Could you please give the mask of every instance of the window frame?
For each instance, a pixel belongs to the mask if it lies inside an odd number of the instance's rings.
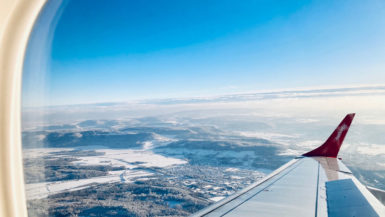
[[[0,216],[14,217],[28,217],[24,183],[24,175],[22,159],[21,128],[21,96],[22,72],[26,49],[29,37],[35,22],[40,12],[48,0],[2,0],[0,3]]]

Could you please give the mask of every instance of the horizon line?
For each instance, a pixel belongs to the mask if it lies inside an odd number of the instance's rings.
[[[252,95],[275,94],[281,93],[312,92],[317,91],[326,92],[331,91],[338,92],[345,92],[357,90],[369,90],[384,89],[384,95],[385,93],[385,84],[360,84],[358,85],[329,85],[295,88],[286,88],[268,89],[251,91],[247,91],[232,93],[228,93],[212,95],[201,96],[191,97],[170,97],[148,98],[127,100],[115,101],[110,101],[88,102],[84,103],[62,104],[57,104],[33,106],[22,106],[22,109],[39,108],[66,107],[64,106],[81,106],[104,105],[131,104],[151,104],[151,102],[158,104],[162,102],[180,101],[195,100],[211,100],[218,99],[229,96],[241,96]],[[288,98],[291,96],[287,96]]]

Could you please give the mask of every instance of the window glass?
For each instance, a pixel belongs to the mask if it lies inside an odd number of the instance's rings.
[[[30,37],[24,66],[22,107],[22,130],[24,167],[28,210],[30,216],[187,216],[259,180],[291,159],[318,146],[323,142],[346,113],[357,112],[356,120],[342,148],[341,155],[347,165],[364,184],[384,189],[385,155],[385,69],[383,40],[385,36],[385,12],[383,3],[355,1],[344,2],[326,1],[183,1],[69,0],[65,1],[48,1],[38,19]]]

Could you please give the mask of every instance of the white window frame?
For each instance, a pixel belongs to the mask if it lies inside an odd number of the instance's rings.
[[[0,0],[0,217],[24,217],[28,216],[26,206],[26,202],[22,158],[21,133],[21,93],[22,73],[23,65],[28,39],[34,24],[40,12],[47,0]]]

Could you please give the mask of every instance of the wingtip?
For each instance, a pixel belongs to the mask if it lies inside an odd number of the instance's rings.
[[[341,146],[353,120],[355,115],[355,113],[350,113],[345,116],[345,117],[334,131],[326,141],[322,145],[315,149],[302,155],[302,156],[311,157],[319,156],[322,157],[332,157],[336,158],[339,152]]]
[[[352,120],[354,118],[356,113],[351,113],[347,114],[348,117],[349,115]]]

